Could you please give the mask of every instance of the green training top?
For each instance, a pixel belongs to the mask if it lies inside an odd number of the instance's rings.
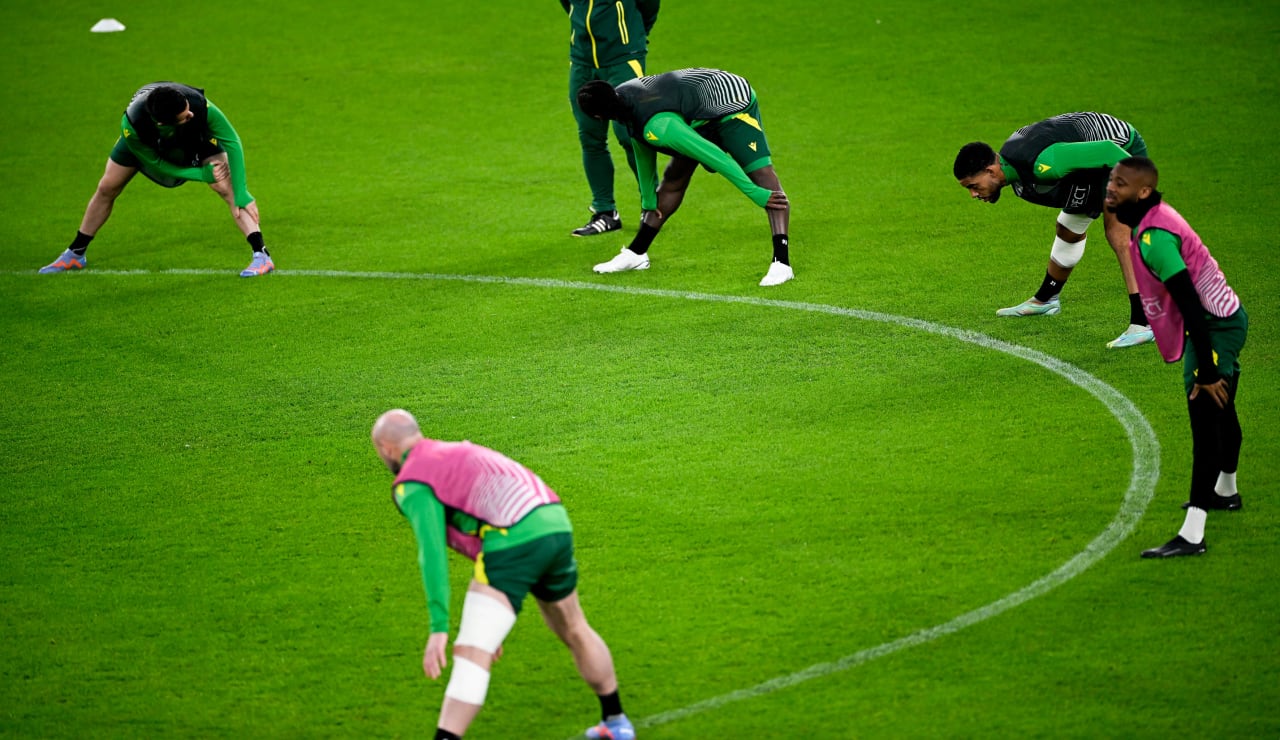
[[[714,121],[724,122],[739,117],[755,103],[756,96],[748,81],[740,76],[721,70],[705,68],[689,68],[628,80],[615,88],[627,116],[622,121],[631,135],[639,182],[651,182],[656,170],[656,151],[685,156],[722,175],[759,206],[764,207],[772,192],[753,183],[738,163],[724,151],[696,133],[695,129]],[[656,193],[646,190],[642,194],[642,210],[656,209]]]
[[[998,152],[1003,171],[1016,196],[1031,203],[1064,209],[1079,195],[1075,192],[1079,186],[1104,187],[1111,167],[1137,149],[1141,139],[1132,125],[1107,113],[1080,112],[1063,114],[1022,127],[1007,139]]]
[[[569,17],[571,24],[570,58],[573,63],[599,68],[621,64],[633,59],[643,59],[647,51],[647,38],[658,16],[660,0],[559,0]]]
[[[243,149],[238,135],[224,114],[212,102],[207,101],[208,115],[205,137],[222,147],[227,153],[230,176],[236,207],[247,207],[254,199],[247,189],[247,179]],[[212,164],[207,163],[202,167],[192,167],[176,164],[164,158],[159,151],[143,142],[126,114],[121,118],[121,134],[130,151],[149,169],[164,176],[180,179],[210,183],[215,182]],[[156,128],[162,140],[171,139],[175,136],[177,126],[157,124]]]

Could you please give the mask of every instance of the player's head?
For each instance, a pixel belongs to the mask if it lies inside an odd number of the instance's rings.
[[[578,106],[586,115],[603,120],[621,120],[624,115],[624,108],[613,86],[608,82],[601,80],[594,80],[586,83],[579,88],[576,97]]]
[[[159,85],[148,93],[145,105],[147,112],[156,123],[163,125],[181,125],[194,117],[189,108],[189,104],[186,97],[181,90],[172,85]]]
[[[1156,188],[1158,184],[1158,170],[1152,160],[1146,157],[1134,156],[1122,160],[1113,167],[1107,186],[1104,205],[1107,210],[1118,215],[1135,208],[1141,209],[1143,213],[1160,198],[1160,193]],[[1121,222],[1128,223],[1123,217]]]
[[[972,197],[991,203],[997,202],[1006,181],[997,153],[985,142],[971,142],[960,149],[953,166],[953,174],[962,186],[969,191]]]
[[[424,438],[418,423],[410,413],[402,409],[392,409],[382,414],[373,425],[371,432],[371,439],[379,456],[394,475],[399,473],[404,453]]]

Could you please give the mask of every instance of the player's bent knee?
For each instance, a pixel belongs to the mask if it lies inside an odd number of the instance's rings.
[[[454,656],[454,664],[445,693],[445,697],[464,703],[479,706],[484,704],[490,681],[490,672],[479,665],[463,657]]]
[[[454,643],[455,647],[460,646],[474,647],[491,654],[497,651],[514,625],[516,616],[509,606],[490,596],[472,591],[468,591],[465,597],[460,628]]]
[[[1089,227],[1095,219],[1085,214],[1069,214],[1065,212],[1060,212],[1056,220],[1059,227],[1058,232],[1058,236],[1063,236],[1063,228],[1072,235],[1082,237],[1086,234]]]
[[[1050,257],[1053,262],[1064,268],[1071,269],[1079,262],[1085,252],[1086,238],[1073,243],[1066,241],[1059,237],[1055,237]]]

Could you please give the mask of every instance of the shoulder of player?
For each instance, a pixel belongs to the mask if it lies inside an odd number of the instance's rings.
[[[430,495],[431,498],[436,498],[434,489],[429,485],[422,482],[411,480],[397,482],[393,490],[393,494],[397,503],[401,503],[414,496],[424,493]]]

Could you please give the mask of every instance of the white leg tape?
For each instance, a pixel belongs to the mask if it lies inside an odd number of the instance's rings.
[[[1085,250],[1086,238],[1072,244],[1058,237],[1055,237],[1050,256],[1053,262],[1064,268],[1073,268],[1081,259]]]
[[[1083,214],[1069,214],[1064,212],[1060,212],[1057,218],[1057,223],[1073,233],[1082,235],[1086,233],[1088,228],[1095,219]]]
[[[509,606],[489,596],[468,590],[465,597],[460,627],[454,645],[475,647],[489,653],[495,653],[502,644],[516,622],[516,616]]]
[[[450,678],[445,694],[447,698],[468,704],[482,706],[485,701],[490,680],[490,672],[468,659],[455,656]]]

